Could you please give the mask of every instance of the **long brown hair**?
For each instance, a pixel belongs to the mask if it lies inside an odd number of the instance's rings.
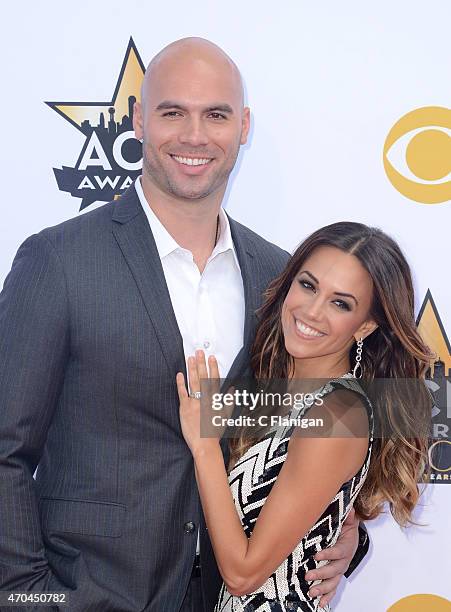
[[[414,293],[409,265],[396,242],[379,229],[353,222],[339,222],[324,227],[311,234],[296,250],[281,275],[272,282],[266,291],[264,303],[258,312],[258,321],[255,340],[251,352],[251,363],[256,379],[288,379],[294,374],[294,359],[285,349],[281,320],[282,305],[293,281],[305,260],[320,246],[331,246],[355,255],[373,280],[373,294],[370,316],[378,325],[377,329],[366,338],[362,359],[362,386],[376,379],[422,379],[433,357],[417,331],[414,315]],[[388,502],[392,514],[397,522],[403,526],[412,521],[411,516],[420,494],[418,484],[426,470],[430,419],[431,398],[425,384],[418,384],[417,391],[422,397],[416,397],[414,416],[412,398],[407,395],[396,393],[390,385],[380,387],[376,397],[370,397],[375,413],[383,416],[379,423],[379,436],[374,439],[368,475],[354,506],[359,517],[365,520],[375,518],[382,510],[384,502]],[[232,465],[256,441],[244,436],[229,440]],[[356,349],[355,343],[350,351],[350,362],[354,362]],[[416,437],[406,436],[406,431],[414,432]]]

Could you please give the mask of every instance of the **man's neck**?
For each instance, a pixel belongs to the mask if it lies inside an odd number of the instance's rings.
[[[191,252],[201,273],[214,248],[215,243],[218,215],[224,194],[225,188],[206,197],[198,200],[185,200],[176,198],[164,193],[143,176],[141,182],[146,201],[160,221],[178,244]]]

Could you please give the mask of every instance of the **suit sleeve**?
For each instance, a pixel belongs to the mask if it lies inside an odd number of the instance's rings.
[[[359,540],[357,549],[355,554],[350,564],[348,569],[344,575],[347,579],[351,574],[356,569],[367,553],[369,549],[369,536],[364,523],[361,522],[359,525]]]
[[[49,240],[42,233],[30,237],[19,248],[0,296],[0,557],[0,590],[14,590],[45,591],[49,580],[56,583],[47,561],[42,537],[33,475],[40,459],[63,382],[69,350],[69,319],[66,282],[61,261]]]

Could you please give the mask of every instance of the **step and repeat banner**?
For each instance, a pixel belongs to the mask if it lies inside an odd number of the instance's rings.
[[[46,0],[38,3],[9,3],[4,6],[1,47],[3,64],[2,127],[2,211],[0,225],[0,283],[6,277],[19,244],[30,234],[101,205],[122,193],[141,172],[140,148],[132,130],[133,103],[139,99],[144,66],[165,44],[185,36],[201,36],[218,43],[236,62],[242,71],[253,124],[248,144],[243,147],[227,191],[225,205],[231,216],[290,251],[314,229],[334,221],[351,220],[378,226],[400,242],[414,273],[419,330],[437,355],[428,384],[434,394],[433,435],[429,455],[432,471],[415,516],[419,525],[401,530],[388,513],[367,524],[372,543],[370,553],[349,581],[343,581],[333,605],[336,612],[443,612],[451,610],[450,552],[451,452],[449,421],[451,414],[451,281],[449,266],[451,234],[451,44],[449,34],[451,7],[450,1],[380,0],[376,3],[292,0],[278,3],[230,1],[226,4],[175,0],[168,4],[118,0],[72,3],[63,11],[56,3]]]

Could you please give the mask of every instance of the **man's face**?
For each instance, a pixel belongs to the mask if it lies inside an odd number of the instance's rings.
[[[241,85],[230,66],[224,63],[215,64],[198,58],[184,59],[179,57],[164,61],[153,69],[144,106],[136,104],[134,123],[137,138],[143,138],[143,172],[150,181],[163,192],[180,199],[194,200],[203,198],[226,187],[228,177],[234,166],[240,145],[246,142],[249,126],[249,109],[242,109]]]

